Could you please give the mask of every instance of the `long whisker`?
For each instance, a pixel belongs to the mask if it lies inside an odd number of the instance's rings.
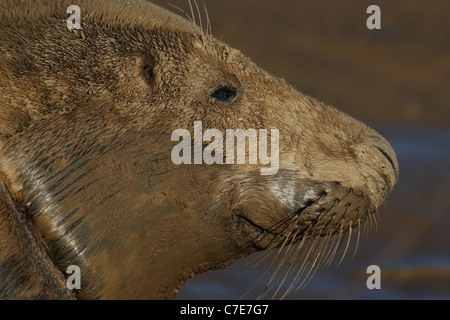
[[[360,219],[358,219],[358,228],[357,226],[358,232],[357,239],[355,249],[353,254],[352,259],[353,260],[355,256],[359,245],[360,237],[361,226],[360,225]]]
[[[288,227],[289,229],[290,224],[288,223],[287,222],[293,218],[295,218],[296,213],[295,215],[295,213],[281,220],[269,227],[265,229],[258,234],[258,236],[253,239],[254,242],[261,241],[266,237],[270,235],[273,231],[284,225],[285,228],[279,232],[277,233],[282,234]],[[259,236],[263,235],[261,236],[264,236],[260,239],[258,239]]]
[[[278,247],[278,243],[277,242],[273,242],[266,248],[262,251],[258,252],[253,258],[246,262],[246,265],[248,265],[252,268],[256,268],[258,266],[268,258],[273,252],[272,250]]]
[[[376,213],[371,215],[374,216],[375,228],[375,233],[378,233],[378,224],[377,220],[379,220],[376,218],[379,218],[379,214],[377,209],[375,212]]]
[[[196,24],[197,26],[195,16],[193,8],[191,1],[192,0],[188,0],[188,3],[191,11],[192,19],[193,22],[195,26]]]
[[[199,26],[201,31],[204,32],[203,28],[203,24],[201,15],[198,4],[196,0],[194,0],[194,2],[197,12],[199,20]]]
[[[369,214],[369,218],[368,221],[369,219],[368,223],[369,221],[368,226],[368,230],[366,234],[367,240],[368,238],[369,233],[373,232],[372,231],[372,218],[373,220],[372,214]]]
[[[263,241],[265,237],[269,236],[269,232],[272,230],[275,230],[284,224],[284,228],[280,232],[280,234],[284,234],[285,230],[289,228],[291,224],[290,221],[292,218],[296,218],[296,223],[301,215],[296,212],[276,223],[267,229],[263,230],[258,236],[253,239],[255,243]],[[278,242],[279,236],[275,236],[265,248],[262,255],[257,256],[246,264],[252,264],[254,263],[253,267],[257,266],[261,263],[268,257],[273,253],[269,250],[279,246],[280,242]],[[258,239],[259,238],[262,234],[262,238]]]
[[[290,244],[288,247],[288,250],[285,250],[285,252],[280,261],[272,276],[269,280],[267,284],[267,288],[271,284],[275,276],[278,272],[279,270],[286,260],[286,258],[290,252],[291,246]],[[280,248],[280,253],[281,251],[284,248]]]
[[[291,261],[290,259],[289,261],[283,270],[279,275],[274,283],[267,289],[265,294],[264,295],[260,295],[259,299],[260,298],[262,298],[273,289],[275,285],[279,282],[281,278],[286,272],[289,268]],[[274,272],[266,288],[271,284],[276,274],[278,274],[281,267],[281,266],[285,264],[286,258],[284,261],[280,261],[279,265]],[[290,253],[291,249],[292,249],[292,245],[289,245],[287,250],[285,251]],[[271,298],[274,299],[274,296]]]
[[[276,296],[278,292],[284,284],[287,279],[292,275],[295,270],[295,266],[299,264],[297,263],[294,264],[294,261],[298,261],[297,256],[298,255],[300,251],[300,247],[302,246],[304,242],[302,242],[301,245],[298,245],[291,259],[288,270],[287,271],[276,292],[274,293],[273,297],[275,297]],[[292,280],[291,285],[282,296],[280,299],[284,299],[284,297],[286,297],[290,290],[289,289],[292,285],[293,281]]]
[[[288,267],[285,271],[285,275],[278,287],[272,298],[276,298],[275,297],[285,282],[286,280],[295,270],[294,266],[299,264],[294,264],[293,262],[297,257],[297,256],[300,251],[301,246],[298,246],[296,250],[294,252],[289,263],[288,262]],[[320,230],[319,229],[318,234],[313,243],[312,247],[315,247],[315,245],[325,227],[326,226],[322,226]],[[322,245],[319,247],[317,255],[314,264],[316,263],[318,258],[320,257],[323,246],[323,245],[325,241],[321,241]],[[309,238],[306,235],[313,224],[308,225],[308,229],[305,233],[303,239]],[[318,217],[317,216],[316,221],[318,221],[320,217],[323,213],[320,213]],[[284,297],[286,296],[289,291],[289,288],[283,296]],[[297,219],[298,220],[294,223],[298,223],[300,216],[298,216]],[[293,238],[294,239],[296,238],[297,234],[295,234]],[[296,232],[299,233],[301,232]]]
[[[336,235],[332,234],[332,230],[330,230],[328,234],[329,240],[329,247],[327,242],[327,252],[323,259],[322,265],[325,267],[329,267],[329,263],[328,262],[330,261],[333,250],[333,249],[338,238]]]
[[[292,249],[293,247],[291,243],[289,243],[289,246],[285,253],[280,261],[279,260],[278,266],[274,271],[265,289],[265,293],[259,294],[261,295],[257,298],[259,299],[263,298],[266,294],[272,290],[275,285],[279,282],[281,277],[289,270],[291,263],[293,259],[291,255]],[[280,274],[273,284],[272,283],[275,277],[279,272],[281,268],[286,262],[288,257],[290,257],[289,261],[286,266]],[[291,242],[295,240],[299,232],[301,232],[304,230],[296,230],[296,231],[292,236],[289,242]],[[290,237],[292,232],[292,230],[289,235]],[[295,253],[294,251],[294,255],[295,257]],[[281,247],[280,250],[281,252]]]
[[[294,264],[293,262],[296,261],[297,256],[300,251],[300,247],[303,245],[304,241],[302,241],[300,245],[298,245],[296,249],[290,257],[289,264],[288,262],[287,266],[277,280],[277,283],[283,274],[285,275],[279,284],[277,289],[274,294],[273,293],[272,299],[274,299],[286,280],[292,273],[291,269],[293,268]],[[297,230],[293,237],[293,240],[295,240],[298,234],[304,231],[305,230]],[[311,225],[310,225],[305,233],[305,236],[302,238],[305,239],[308,237],[306,235]],[[298,222],[299,217],[298,216],[296,223]],[[292,247],[292,245],[289,246]]]
[[[327,262],[327,266],[330,266],[332,261],[333,260],[339,246],[340,246],[342,238],[343,232],[342,228],[342,224],[341,222],[341,226],[337,240],[333,250],[332,251],[330,257],[329,257]]]
[[[206,34],[210,37],[212,37],[212,28],[210,19],[207,8],[204,2],[202,0],[204,10],[206,17],[207,23],[206,30]]]
[[[289,247],[289,248],[283,257],[283,258],[279,263],[279,265],[274,272],[271,278],[263,291],[258,297],[258,299],[262,299],[274,286],[279,280],[281,276],[285,273],[287,269],[286,268],[289,268],[289,264],[282,272],[273,285],[269,287],[275,276],[276,275],[286,259],[287,255],[292,250],[290,250],[292,246]],[[287,244],[287,241],[286,241],[285,241],[282,246],[278,252],[277,256],[272,260],[272,264],[268,267],[266,271],[268,271],[277,258],[283,246]],[[295,239],[299,233],[305,231],[296,229],[296,231],[293,235],[291,239],[291,240],[295,240]],[[302,239],[302,245],[307,237],[305,235]],[[292,233],[292,229],[286,239],[287,240],[291,235]],[[307,234],[311,225],[310,225],[305,232],[305,234]],[[297,216],[297,219],[295,223],[297,223],[298,220],[300,216]]]
[[[315,263],[315,260],[311,265],[311,262],[309,262],[309,258],[314,249],[317,242],[318,237],[316,237],[311,246],[303,262],[301,267],[294,278],[294,283],[298,283],[299,279],[303,276],[303,274],[308,266],[309,265],[310,267],[308,272],[303,280],[297,287],[296,291],[300,288],[305,281],[306,277],[307,278],[311,271],[311,267],[313,267]]]
[[[352,233],[352,220],[350,220],[349,225],[349,233],[348,233],[349,235],[347,239],[346,248],[345,246],[344,253],[343,252],[342,256],[338,264],[338,266],[340,265],[343,260],[346,253],[348,249]]]
[[[317,264],[318,256],[316,256],[316,258],[312,264],[310,264],[308,273],[307,273],[302,282],[295,291],[296,292],[305,288],[314,276],[318,269]]]
[[[283,229],[277,232],[279,234],[283,234],[285,230],[289,228],[291,225],[291,223],[289,223],[291,219],[296,219],[295,223],[296,222],[298,222],[299,217],[307,210],[310,205],[308,205],[303,208],[299,210],[298,210],[287,217],[274,224],[260,233],[259,232],[258,236],[253,239],[253,242],[257,243],[262,241],[273,232],[277,229],[284,225]],[[269,245],[277,238],[275,237],[270,241]],[[262,235],[262,238],[258,239],[261,235]]]
[[[344,249],[337,266],[339,266],[349,250],[355,227],[358,228],[357,241],[352,259],[355,255],[361,238],[361,218],[357,218],[357,226],[355,224],[355,220],[345,218],[352,206],[351,202],[344,206],[338,205],[343,203],[355,190],[350,189],[343,197],[335,200],[327,210],[323,210],[319,214],[306,229],[299,229],[299,223],[301,217],[308,213],[308,209],[316,201],[312,202],[257,234],[252,242],[254,244],[266,242],[261,248],[270,249],[277,248],[277,252],[273,254],[268,252],[258,256],[251,262],[256,262],[255,267],[271,256],[271,260],[261,276],[241,298],[247,295],[265,278],[271,273],[266,285],[256,299],[262,299],[270,293],[272,299],[276,298],[287,281],[293,276],[293,280],[281,295],[282,300],[291,292],[304,288],[314,276],[319,268],[323,266],[329,266],[339,250],[345,239],[344,235],[347,230],[349,231]],[[313,236],[310,232],[313,225],[317,225],[318,221],[322,226],[320,231],[315,231]],[[314,237],[308,248],[304,248],[307,238]],[[298,245],[293,245],[297,238],[302,239]],[[374,218],[374,224],[378,223],[374,217],[369,217],[370,223]],[[322,237],[323,230],[330,230]],[[337,215],[333,211],[344,212]],[[343,223],[348,220],[350,225]]]
[[[259,284],[262,279],[263,279],[274,263],[277,259],[281,251],[282,250],[278,250],[277,254],[276,254],[271,263],[266,269],[265,271],[252,287],[240,298],[244,297],[255,288],[257,284]],[[285,239],[281,247],[283,247],[287,242],[290,234],[285,238]]]
[[[297,277],[294,277],[294,279],[291,283],[291,284],[287,289],[281,298],[282,299],[284,299],[292,290],[295,286],[297,282]],[[322,244],[321,245],[318,250],[318,255],[317,253],[315,261],[317,261],[317,258],[321,256],[321,252],[323,251],[323,246],[326,241],[321,241]],[[320,237],[320,235],[323,229],[323,226],[322,228],[315,239],[319,239]],[[287,275],[290,276],[295,270],[295,268],[298,264],[298,262],[295,267],[292,268],[292,271]],[[300,250],[300,247],[299,247],[296,252],[295,258]]]
[[[325,248],[328,242],[329,238],[328,236],[326,240],[327,241],[322,241],[321,240],[322,244],[319,248],[317,257],[321,256],[321,252],[324,244],[325,244]],[[291,268],[292,270],[293,271],[289,270],[290,271],[286,274],[285,278],[282,283],[284,283],[284,282],[286,279],[288,277],[294,272],[295,268],[293,268],[294,264],[291,264],[290,270]],[[317,236],[316,239],[320,238],[320,236],[326,226],[327,225],[323,225],[319,231]],[[294,254],[293,259],[295,259],[300,250],[300,246],[299,246]],[[287,295],[290,290],[289,287],[288,289],[284,295],[282,296],[284,297]],[[317,216],[316,221],[318,221],[320,217],[323,213],[320,213],[318,217]],[[326,215],[331,209],[331,208],[324,214]],[[329,232],[328,235],[330,234]],[[306,234],[305,237],[306,239]]]
[[[177,6],[170,3],[168,3],[168,5],[178,10],[183,13],[186,17],[191,23],[195,24],[191,17],[191,16],[188,15],[184,10]]]

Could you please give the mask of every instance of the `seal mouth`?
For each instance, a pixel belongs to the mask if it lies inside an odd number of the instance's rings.
[[[377,209],[363,192],[360,192],[352,188],[345,188],[336,183],[332,191],[323,191],[316,195],[314,199],[306,201],[300,208],[288,214],[282,219],[276,223],[269,226],[263,226],[253,221],[250,215],[239,210],[236,215],[240,220],[241,225],[247,232],[254,247],[261,250],[280,247],[285,242],[293,243],[298,242],[304,239],[311,239],[319,236],[326,236],[345,233],[350,229],[357,227],[367,220]]]
[[[314,198],[308,201],[276,223],[268,227],[255,223],[245,211],[236,213],[240,226],[246,231],[253,247],[258,251],[262,250],[261,254],[252,261],[262,261],[272,253],[271,260],[266,266],[266,270],[257,281],[243,296],[245,296],[257,286],[263,279],[268,279],[267,283],[257,299],[263,299],[269,292],[273,293],[272,299],[281,294],[281,300],[291,292],[307,285],[317,270],[325,265],[329,266],[334,259],[344,239],[343,235],[347,232],[345,248],[340,259],[341,262],[348,251],[353,229],[357,228],[357,241],[354,250],[355,255],[359,244],[361,224],[367,220],[371,221],[377,208],[363,192],[350,188],[346,188],[337,183],[326,183],[323,191],[316,194]],[[287,287],[280,293],[280,290],[287,282]]]

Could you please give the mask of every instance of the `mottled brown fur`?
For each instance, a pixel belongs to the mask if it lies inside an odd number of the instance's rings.
[[[2,179],[0,236],[0,297],[5,298],[118,298],[172,298],[189,278],[200,272],[225,267],[237,259],[260,249],[276,246],[292,234],[291,241],[348,230],[350,222],[362,221],[382,204],[394,187],[398,175],[395,155],[387,142],[372,129],[340,112],[298,92],[282,80],[266,73],[238,51],[204,33],[188,21],[145,1],[79,1],[84,29],[70,32],[66,26],[66,9],[73,1],[50,1],[0,0],[0,171]],[[192,129],[194,120],[202,120],[205,128],[280,129],[280,170],[276,176],[260,176],[260,165],[174,165],[170,159],[172,131],[178,128]],[[68,293],[60,276],[72,263],[81,267],[82,289]],[[210,95],[223,84],[237,88],[237,95],[231,102],[221,102]],[[38,257],[55,265],[40,268],[39,276],[33,278],[33,264],[27,257]],[[143,74],[143,65],[150,67],[150,79]],[[18,282],[18,272],[24,277]]]

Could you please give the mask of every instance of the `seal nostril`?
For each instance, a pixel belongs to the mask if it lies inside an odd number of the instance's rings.
[[[365,135],[369,140],[370,144],[378,150],[389,162],[393,170],[394,175],[396,180],[398,180],[399,172],[398,164],[395,153],[388,141],[383,137],[377,133],[373,129],[365,133]]]
[[[375,146],[387,159],[390,163],[393,169],[396,176],[397,179],[398,177],[398,169],[395,163],[390,154],[380,147],[379,146]]]

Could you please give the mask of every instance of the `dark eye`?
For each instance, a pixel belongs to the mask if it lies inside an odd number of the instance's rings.
[[[227,102],[232,100],[236,95],[237,91],[235,88],[227,86],[221,86],[223,87],[219,87],[215,92],[211,94],[211,98],[212,97],[222,102]]]

